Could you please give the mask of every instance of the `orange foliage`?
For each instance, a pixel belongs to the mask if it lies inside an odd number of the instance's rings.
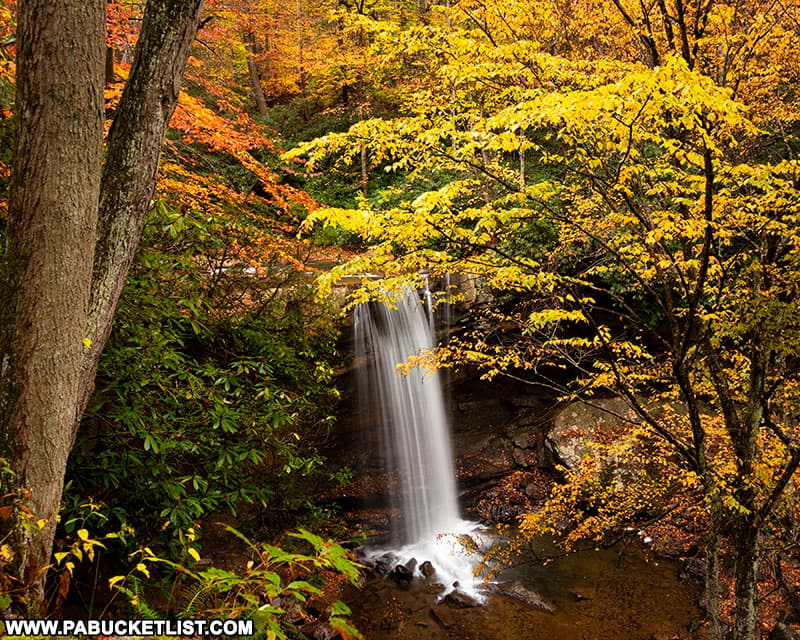
[[[113,48],[119,53],[121,60],[125,65],[129,63],[138,34],[141,22],[143,4],[137,0],[107,0],[107,24],[106,45]]]
[[[253,119],[246,110],[247,100],[240,88],[242,77],[236,63],[243,61],[243,32],[263,29],[270,8],[258,0],[211,0],[196,44],[176,111],[171,119],[156,197],[172,203],[178,211],[198,211],[220,222],[230,221],[230,245],[221,249],[222,253],[254,267],[276,258],[295,269],[304,268],[297,256],[308,254],[307,242],[294,239],[303,212],[316,206],[312,198],[302,191],[280,182],[271,169],[258,159],[259,154],[279,155],[280,151],[276,133]],[[107,26],[106,43],[114,52],[114,78],[105,91],[108,130],[125,86],[141,21],[141,3],[133,0],[110,0],[107,4]],[[0,127],[13,113],[15,0],[0,0]],[[10,146],[0,152],[0,184],[10,176]],[[235,186],[215,169],[222,165],[242,177]],[[5,189],[1,189],[0,216],[6,210]],[[245,230],[241,223],[242,213],[249,221]]]

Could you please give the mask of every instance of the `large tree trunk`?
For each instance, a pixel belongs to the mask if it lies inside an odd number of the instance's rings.
[[[110,132],[102,171],[103,101],[105,49],[105,0],[21,0],[19,7],[17,86],[17,132],[5,263],[4,328],[2,360],[2,432],[4,449],[21,486],[30,492],[26,498],[32,517],[20,508],[12,525],[17,553],[15,564],[31,605],[41,600],[46,566],[49,561],[66,465],[83,411],[89,399],[100,355],[109,335],[117,304],[139,240],[155,184],[163,136],[177,101],[182,73],[197,29],[202,0],[157,0],[147,4],[134,62]]]
[[[3,444],[21,487],[28,489],[27,506],[33,512],[26,525],[24,511],[17,512],[13,533],[19,577],[29,588],[27,602],[32,607],[42,600],[43,574],[49,561],[67,460],[76,431],[75,412],[80,390],[80,373],[95,243],[104,120],[103,91],[105,51],[105,0],[21,0],[18,7],[17,54],[17,126],[6,251],[7,334],[3,352],[8,359],[3,378]]]

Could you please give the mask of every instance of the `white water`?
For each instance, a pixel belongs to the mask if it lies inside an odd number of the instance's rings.
[[[362,402],[378,403],[384,445],[389,451],[389,458],[399,477],[399,504],[401,516],[392,533],[396,547],[388,551],[402,564],[413,557],[420,565],[428,559],[436,569],[435,580],[444,584],[446,594],[458,583],[458,589],[482,600],[478,581],[473,574],[475,559],[470,557],[469,543],[478,543],[478,525],[460,518],[452,452],[444,398],[438,374],[414,365],[406,374],[397,368],[414,356],[423,355],[435,345],[429,304],[427,313],[416,291],[409,288],[400,293],[395,305],[371,303],[358,306],[355,313],[355,331],[356,353],[368,360],[368,375],[361,383]],[[372,556],[385,554],[387,549],[372,550]]]

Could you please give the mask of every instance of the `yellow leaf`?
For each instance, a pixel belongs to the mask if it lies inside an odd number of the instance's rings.
[[[136,570],[140,571],[142,573],[149,578],[150,578],[150,574],[149,570],[145,564],[143,563],[138,563],[136,566]]]
[[[200,555],[196,549],[191,547],[190,546],[187,550],[189,554],[196,562],[200,562]]]
[[[89,349],[90,349],[92,345],[92,341],[90,338],[86,337],[83,338],[83,343],[86,348]]]
[[[111,577],[108,582],[109,586],[109,587],[113,587],[116,584],[124,580],[126,576],[122,575],[119,575]]]
[[[89,538],[89,533],[87,529],[80,529],[76,532],[77,534],[79,539],[83,541],[87,541]]]

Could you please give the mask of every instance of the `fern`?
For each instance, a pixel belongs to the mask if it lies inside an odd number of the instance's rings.
[[[116,588],[122,593],[127,596],[129,604],[141,618],[148,619],[163,619],[165,615],[152,607],[147,601],[144,595],[144,589],[141,580],[135,576],[131,576],[129,579],[130,588],[122,585],[116,585]]]
[[[219,607],[219,602],[217,597],[219,593],[219,589],[217,585],[210,582],[196,582],[183,588],[180,596],[181,606],[181,615],[189,617],[215,610]]]

